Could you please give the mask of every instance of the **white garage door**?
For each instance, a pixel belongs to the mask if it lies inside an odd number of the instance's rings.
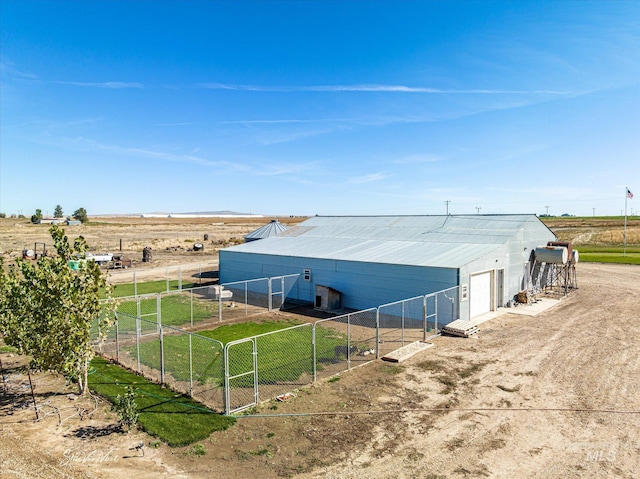
[[[470,284],[470,317],[472,318],[481,314],[491,311],[491,271],[479,274],[471,275]]]

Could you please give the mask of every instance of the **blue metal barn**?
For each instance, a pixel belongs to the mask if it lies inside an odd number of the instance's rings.
[[[220,283],[300,273],[299,288],[300,298],[313,304],[316,284],[340,291],[343,308],[364,309],[457,286],[461,287],[459,310],[461,319],[469,319],[502,306],[526,286],[531,253],[535,248],[556,240],[555,234],[535,215],[445,215],[439,216],[315,216],[274,236],[225,249],[220,251]]]

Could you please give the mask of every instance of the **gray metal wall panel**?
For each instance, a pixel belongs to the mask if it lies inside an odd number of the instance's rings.
[[[441,290],[457,285],[458,273],[456,269],[438,268],[338,261],[313,258],[304,258],[262,255],[229,251],[220,251],[220,282],[224,283],[262,277],[292,274],[303,274],[304,269],[311,269],[311,282],[306,282],[300,278],[300,298],[312,302],[316,284],[332,287],[342,293],[342,303],[345,308],[364,309],[377,306],[384,303],[396,301]]]

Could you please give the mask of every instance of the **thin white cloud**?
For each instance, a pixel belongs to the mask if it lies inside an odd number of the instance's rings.
[[[410,155],[393,160],[392,163],[402,165],[417,164],[432,163],[444,160],[441,156],[429,154],[416,154],[414,155]]]
[[[241,169],[241,165],[237,165],[233,163],[225,161],[214,161],[192,154],[186,154],[174,153],[157,148],[149,147],[125,147],[115,144],[107,144],[83,137],[77,137],[72,139],[68,138],[58,138],[54,144],[64,147],[84,151],[107,151],[122,155],[141,158],[162,160],[183,163],[188,163],[205,166],[235,170]]]
[[[571,95],[576,93],[571,91],[551,90],[516,90],[494,89],[443,89],[427,87],[412,87],[404,85],[356,84],[354,85],[322,85],[300,86],[275,86],[253,85],[243,85],[216,83],[201,83],[196,85],[201,88],[216,90],[248,91],[263,92],[380,92],[403,93],[448,94],[474,94],[487,95],[510,94],[522,95],[531,94],[556,95]]]
[[[219,121],[218,124],[245,124],[249,125],[254,124],[298,124],[321,123],[340,123],[353,122],[363,120],[362,118],[329,118],[307,119],[270,119],[238,120]]]
[[[5,61],[0,63],[0,71],[4,75],[11,77],[15,79],[26,80],[36,80],[38,79],[37,75],[27,71],[18,69],[12,62]]]
[[[158,147],[126,147],[115,144],[107,144],[83,137],[74,138],[58,138],[54,144],[67,148],[83,151],[106,151],[121,155],[144,159],[158,160],[181,163],[193,164],[208,168],[216,174],[233,173],[240,173],[250,176],[286,176],[304,174],[308,175],[312,171],[317,171],[319,162],[315,161],[303,163],[279,164],[268,164],[262,161],[244,162],[237,161],[211,160],[197,154],[200,150],[196,148],[185,154],[172,152]]]
[[[350,184],[362,184],[374,182],[383,180],[390,177],[390,175],[382,173],[374,173],[366,175],[350,178],[347,182]]]
[[[258,176],[279,176],[306,173],[316,170],[319,163],[318,161],[309,162],[298,164],[298,163],[274,165],[266,165],[262,168],[254,169],[254,173]]]
[[[116,81],[102,82],[89,82],[67,81],[54,81],[53,83],[64,85],[67,85],[83,87],[104,88],[109,89],[143,89],[144,85],[138,82],[120,82]]]

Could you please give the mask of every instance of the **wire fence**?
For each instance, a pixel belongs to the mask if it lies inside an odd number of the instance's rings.
[[[299,299],[298,274],[271,278],[265,278],[217,285],[211,285],[161,292],[119,297],[117,312],[160,323],[165,326],[202,329],[220,322],[231,321],[273,310],[283,310],[296,307],[304,303]]]
[[[118,284],[114,284],[115,288],[114,294],[117,296],[134,296],[152,293],[161,293],[173,291],[179,291],[196,287],[204,286],[213,281],[214,279],[210,271],[203,271],[203,265],[206,269],[207,265],[200,264],[194,267],[184,268],[181,266],[165,267],[163,278],[155,279],[150,281],[148,278],[148,272],[144,270],[136,271],[133,269],[125,271],[123,270],[118,271]]]
[[[257,281],[244,282],[244,286],[235,283],[214,291],[198,288],[175,294],[135,299],[136,311],[144,311],[144,301],[156,301],[156,320],[150,311],[146,318],[119,310],[115,327],[108,333],[106,341],[96,345],[102,355],[112,359],[152,380],[169,385],[173,389],[188,395],[217,411],[231,414],[288,393],[303,386],[364,364],[412,342],[428,339],[438,334],[444,326],[458,318],[458,287],[347,314],[223,343],[204,335],[168,324],[166,313],[175,296],[181,297],[180,302],[186,304],[188,300],[190,314],[181,324],[193,325],[197,320],[197,301],[212,301],[220,307],[222,291],[232,291],[237,307],[228,309],[242,312],[242,317],[294,304],[296,286],[289,276]],[[220,318],[236,318],[231,314],[222,314],[223,309],[218,309],[218,318],[214,320],[215,327],[221,322]],[[285,288],[273,287],[274,283]]]

